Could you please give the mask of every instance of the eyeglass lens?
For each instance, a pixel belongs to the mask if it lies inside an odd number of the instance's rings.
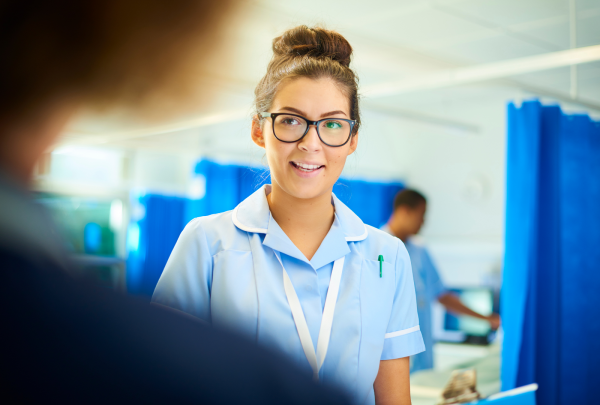
[[[281,141],[293,142],[298,140],[303,136],[306,131],[308,124],[304,119],[291,115],[278,115],[275,120],[274,125],[274,133]],[[318,132],[323,142],[332,146],[336,146],[344,144],[350,135],[351,127],[350,123],[342,120],[328,119],[319,123]]]

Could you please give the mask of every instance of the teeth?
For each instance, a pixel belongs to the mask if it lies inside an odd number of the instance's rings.
[[[312,168],[311,165],[304,164],[300,163],[296,163],[297,166],[304,169],[308,169],[307,170]]]
[[[315,170],[319,168],[321,166],[317,165],[311,165],[300,163],[294,162],[297,167],[304,170]]]

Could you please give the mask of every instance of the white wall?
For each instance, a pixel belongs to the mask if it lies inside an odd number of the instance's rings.
[[[131,189],[140,191],[183,196],[187,195],[190,182],[192,178],[193,168],[197,159],[195,154],[138,150],[129,154],[129,168],[128,180]]]

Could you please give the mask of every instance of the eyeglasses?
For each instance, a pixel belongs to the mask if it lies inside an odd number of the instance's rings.
[[[338,147],[345,145],[350,139],[353,129],[356,124],[356,120],[350,120],[338,118],[327,118],[316,121],[311,121],[301,116],[287,113],[277,113],[261,112],[259,115],[263,118],[271,117],[273,122],[273,135],[280,141],[288,143],[298,142],[308,133],[310,126],[314,125],[320,140],[327,146]]]

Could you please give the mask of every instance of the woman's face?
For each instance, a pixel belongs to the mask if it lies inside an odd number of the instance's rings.
[[[273,134],[272,119],[268,118],[263,121],[262,126],[255,120],[252,126],[252,137],[255,143],[266,149],[267,160],[270,168],[273,185],[280,188],[288,194],[296,198],[311,199],[331,192],[344,167],[347,157],[357,149],[358,134],[354,135],[349,142],[340,147],[327,146],[319,139],[315,126],[311,126],[308,132],[300,141],[293,143],[280,142]],[[299,115],[313,121],[325,118],[337,118],[350,119],[350,104],[347,96],[341,92],[333,80],[328,78],[315,80],[307,78],[298,78],[281,84],[268,113],[289,113]]]

